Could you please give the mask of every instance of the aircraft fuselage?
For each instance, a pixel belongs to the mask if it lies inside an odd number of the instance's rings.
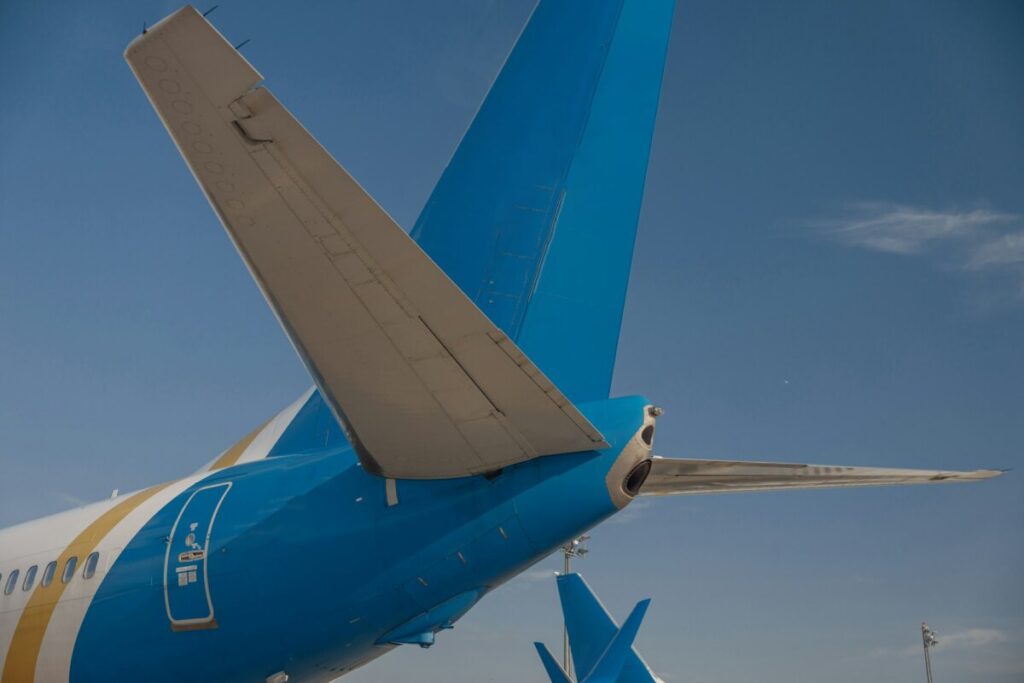
[[[78,569],[51,606],[37,602],[0,613],[1,635],[9,648],[3,681],[17,680],[19,662],[34,653],[36,680],[253,681],[285,671],[292,680],[330,680],[386,652],[399,642],[429,644],[434,632],[449,627],[483,595],[628,503],[621,484],[635,464],[650,456],[639,432],[651,420],[640,397],[598,402],[584,408],[613,445],[603,451],[540,458],[513,466],[490,477],[390,482],[364,471],[350,447],[267,458],[204,474],[72,512],[1,532],[4,545],[32,536],[37,547],[3,563],[4,580],[16,567],[40,566],[69,553],[45,539],[47,527],[65,523],[101,534],[119,505],[133,506],[133,496],[151,496],[110,528],[95,547],[100,559],[96,576],[85,580],[81,571],[85,557],[78,557]],[[162,495],[166,499],[128,539],[115,531]],[[0,598],[4,608],[23,596],[21,589]],[[34,640],[32,630],[43,628],[41,639]],[[76,537],[71,546],[89,549]]]

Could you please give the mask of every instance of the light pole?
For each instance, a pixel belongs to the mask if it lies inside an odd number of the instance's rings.
[[[590,551],[582,544],[591,538],[589,535],[582,535],[563,546],[562,548],[564,555],[564,575],[568,575],[571,570],[571,557],[582,557]],[[572,673],[572,666],[570,656],[570,648],[568,634],[567,624],[563,623],[563,668],[571,677]]]
[[[930,629],[926,623],[922,621],[921,629],[926,670],[927,683],[933,683],[930,659],[930,648],[938,643],[936,635],[934,631]]]

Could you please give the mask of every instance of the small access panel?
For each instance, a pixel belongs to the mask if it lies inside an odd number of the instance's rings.
[[[207,486],[195,490],[187,500],[172,528],[165,557],[164,587],[165,603],[172,629],[176,631],[217,628],[209,583],[209,546],[214,522],[222,502],[231,487],[231,482]]]

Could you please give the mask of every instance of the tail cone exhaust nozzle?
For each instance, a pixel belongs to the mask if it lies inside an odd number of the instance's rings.
[[[652,468],[652,459],[646,459],[634,466],[627,475],[623,482],[623,489],[629,496],[634,497],[638,495]]]

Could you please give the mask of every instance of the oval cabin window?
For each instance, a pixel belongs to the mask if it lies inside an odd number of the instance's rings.
[[[67,584],[72,578],[74,574],[78,559],[76,556],[72,556],[66,562],[62,576],[62,583]]]
[[[52,583],[57,566],[57,561],[50,561],[44,569],[41,581],[41,587],[47,587]]]
[[[4,595],[10,595],[13,591],[17,583],[20,571],[16,569],[11,572],[8,576],[6,584],[4,590]]]
[[[92,552],[87,558],[84,564],[83,573],[83,579],[91,579],[94,575],[97,567],[99,552]]]
[[[22,589],[24,591],[29,591],[33,587],[37,573],[38,568],[37,565],[33,565],[27,570],[23,584]]]

